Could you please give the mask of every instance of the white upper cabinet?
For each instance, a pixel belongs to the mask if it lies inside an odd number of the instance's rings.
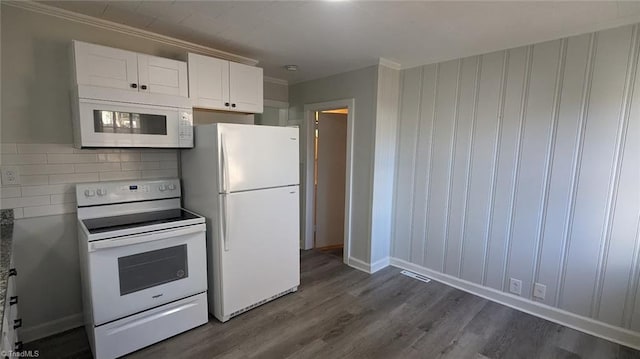
[[[219,59],[190,53],[188,56],[189,80],[189,92],[194,107],[229,110],[229,61]]]
[[[187,68],[187,64],[184,62],[163,58],[153,56],[138,54],[138,71],[139,87],[141,91],[147,90],[149,93],[173,95],[177,96],[188,97]]]
[[[185,62],[163,58],[92,44],[74,41],[73,45],[76,70],[75,72],[77,84],[124,90],[141,93],[188,97],[187,66]]]
[[[138,91],[137,87],[138,79],[138,63],[137,54],[133,52],[101,46],[82,42],[74,41],[74,54],[76,70],[76,79],[78,84],[122,89],[123,90]]]
[[[263,113],[263,70],[260,68],[232,62],[229,62],[229,96],[232,109],[244,112],[259,113]]]
[[[246,65],[210,57],[190,53],[188,57],[189,71],[189,93],[194,107],[201,108],[250,113],[263,113],[263,72],[261,68]]]

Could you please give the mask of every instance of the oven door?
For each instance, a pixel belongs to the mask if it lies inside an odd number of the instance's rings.
[[[177,228],[90,242],[89,247],[89,268],[94,320],[96,326],[170,302],[207,291],[205,224],[199,224]]]
[[[192,147],[192,117],[191,110],[168,107],[120,103],[105,101],[80,99],[78,112],[80,125],[80,143],[82,147],[165,147],[169,148]]]

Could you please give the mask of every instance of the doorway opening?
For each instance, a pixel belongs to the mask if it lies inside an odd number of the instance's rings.
[[[342,257],[344,263],[348,264],[350,254],[352,166],[354,99],[349,99],[305,105],[306,158],[305,171],[305,190],[303,207],[303,249],[316,249]]]
[[[322,252],[343,258],[344,241],[345,195],[346,161],[347,126],[348,108],[314,111],[314,248]]]

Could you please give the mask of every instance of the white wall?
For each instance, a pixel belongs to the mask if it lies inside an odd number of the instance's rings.
[[[395,201],[395,220],[392,256],[415,266],[483,287],[507,292],[509,277],[522,280],[522,297],[615,326],[640,331],[639,253],[640,173],[640,77],[638,73],[639,26],[635,25],[410,69],[403,71]],[[532,297],[534,282],[546,285],[546,299],[541,301]]]
[[[395,147],[400,77],[399,70],[377,65],[362,69],[289,86],[290,118],[301,124],[301,132],[306,133],[307,124],[304,118],[304,105],[335,100],[354,99],[354,108],[350,110],[353,116],[353,171],[351,195],[351,206],[352,210],[350,256],[360,269],[373,272],[387,265],[391,246],[392,200],[395,163]],[[307,148],[306,143],[301,143],[302,152]],[[306,155],[301,153],[300,159],[306,159]]]
[[[371,243],[371,221],[372,179],[376,113],[377,79],[377,65],[366,68],[317,80],[291,85],[289,89],[290,119],[300,124],[302,133],[306,133],[307,124],[304,118],[304,105],[307,104],[354,98],[353,162],[352,215],[351,242],[350,252],[352,257],[366,263],[370,263]],[[307,146],[304,139],[300,144],[303,152]],[[306,159],[306,153],[301,153],[301,160]],[[306,183],[306,179],[301,176],[301,183]]]
[[[372,171],[372,177],[371,239],[371,263],[374,271],[387,265],[390,253],[393,216],[392,212],[396,151],[396,145],[400,82],[400,71],[384,66],[378,66],[378,74],[374,147],[375,155]]]
[[[0,208],[16,208],[16,218],[14,236],[16,266],[19,270],[18,291],[23,322],[22,339],[26,341],[82,324],[81,292],[80,288],[76,231],[74,184],[78,182],[139,178],[174,177],[178,175],[177,150],[122,150],[117,149],[79,150],[72,148],[72,131],[69,99],[71,63],[69,56],[69,47],[72,39],[102,44],[182,60],[186,59],[186,51],[180,48],[47,15],[16,8],[2,3],[1,8],[1,95],[1,127],[0,165],[18,166],[21,173],[22,186],[5,186],[0,189]]]

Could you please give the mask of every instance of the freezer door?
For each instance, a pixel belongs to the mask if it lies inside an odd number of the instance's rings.
[[[222,305],[217,308],[220,312],[214,313],[220,320],[225,320],[233,313],[288,290],[299,285],[299,186],[286,187],[236,193],[224,195],[223,214],[226,219],[222,229],[222,234],[217,244],[220,255],[220,286],[213,285],[222,293],[215,293],[215,297],[221,298]]]
[[[218,139],[220,171],[220,193],[225,193],[299,184],[299,132],[297,128],[268,126],[228,124],[218,124]]]

